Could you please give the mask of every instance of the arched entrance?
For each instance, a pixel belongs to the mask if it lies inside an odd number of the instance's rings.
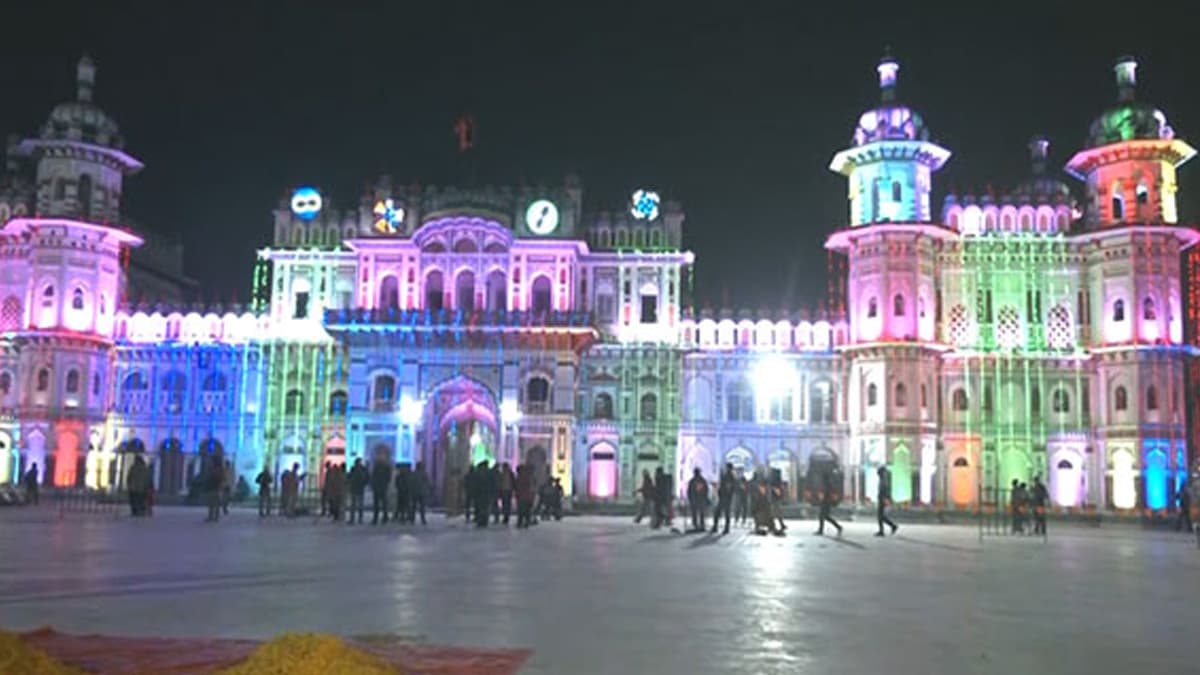
[[[145,456],[146,450],[145,443],[139,438],[135,437],[119,443],[116,450],[116,472],[111,483],[120,489],[125,487],[129,469],[133,464],[137,455]]]
[[[498,429],[495,397],[486,386],[474,379],[459,375],[436,386],[428,398],[427,418],[431,423],[431,433],[426,435],[424,452],[425,464],[433,486],[435,503],[455,505],[461,501],[462,480],[469,466],[486,460],[493,464],[497,458]]]
[[[185,460],[182,450],[181,442],[174,438],[169,438],[162,443],[160,450],[158,492],[165,495],[173,495],[181,493],[184,487],[184,480]]]
[[[618,494],[617,475],[616,448],[610,443],[606,442],[600,442],[593,446],[589,452],[588,475],[588,494],[591,499],[600,500],[611,500]]]
[[[966,454],[960,454],[950,459],[949,478],[949,494],[950,500],[955,506],[966,507],[973,502],[976,491],[976,473]]]
[[[715,478],[713,470],[713,460],[711,452],[704,445],[697,444],[690,449],[683,462],[680,463],[679,471],[675,480],[675,490],[681,496],[686,496],[688,483],[692,478],[695,470],[699,469],[705,478],[710,481]]]
[[[549,478],[548,452],[541,446],[535,446],[527,450],[525,454],[524,462],[531,466],[535,490],[545,483]]]
[[[0,484],[6,484],[12,482],[16,482],[14,474],[16,468],[12,451],[13,445],[11,437],[7,432],[0,431]]]
[[[912,468],[911,453],[905,444],[897,444],[893,450],[892,457],[892,464],[890,468],[891,476],[891,502],[898,504],[912,502]]]
[[[753,476],[754,468],[754,457],[750,450],[742,446],[738,446],[730,450],[725,457],[725,463],[733,465],[734,475],[738,477],[744,477],[748,479]]]
[[[769,478],[772,482],[777,481],[782,483],[784,493],[787,497],[787,501],[795,500],[796,494],[796,463],[791,452],[784,448],[772,452],[768,459]]]
[[[22,456],[19,474],[20,478],[24,478],[25,473],[37,465],[37,482],[43,485],[46,481],[46,476],[53,476],[50,471],[53,467],[48,467],[45,449],[45,436],[41,430],[34,430],[28,434],[25,440],[25,451]]]
[[[805,500],[812,504],[816,504],[819,500],[822,493],[824,476],[828,475],[832,476],[835,490],[840,490],[841,471],[837,456],[831,449],[823,447],[813,450],[809,457],[808,468],[805,479]]]
[[[1077,453],[1072,451],[1062,451],[1054,455],[1051,465],[1052,469],[1049,478],[1050,483],[1049,488],[1053,501],[1056,505],[1069,508],[1080,506],[1084,492],[1083,487],[1083,464],[1081,456]]]

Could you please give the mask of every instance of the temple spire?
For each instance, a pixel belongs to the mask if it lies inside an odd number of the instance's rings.
[[[1118,100],[1121,102],[1128,102],[1133,101],[1135,97],[1137,61],[1131,56],[1124,56],[1118,59],[1114,68],[1118,90]]]
[[[885,103],[889,103],[894,101],[896,97],[896,88],[899,65],[897,61],[891,54],[890,48],[885,48],[885,52],[877,67],[879,78],[881,94],[881,101]]]
[[[85,54],[80,59],[77,66],[77,100],[81,102],[87,103],[92,101],[96,70],[94,63],[89,56]]]

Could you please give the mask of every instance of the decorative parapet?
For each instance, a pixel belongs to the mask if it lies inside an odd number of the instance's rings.
[[[681,320],[681,347],[706,351],[749,351],[782,352],[792,351],[831,352],[848,341],[848,325],[846,321],[817,318],[787,319],[761,312],[756,317],[742,313],[736,321],[729,311],[718,312],[715,319],[711,311],[703,311],[699,317],[689,316]]]

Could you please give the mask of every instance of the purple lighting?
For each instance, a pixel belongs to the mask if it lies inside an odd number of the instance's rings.
[[[899,67],[898,62],[889,55],[885,55],[877,67],[879,75],[881,92],[881,96],[884,101],[892,101],[895,97],[895,91]]]

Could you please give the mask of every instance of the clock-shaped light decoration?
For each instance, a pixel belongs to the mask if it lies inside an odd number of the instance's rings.
[[[376,220],[374,224],[374,229],[381,234],[394,234],[398,232],[403,222],[404,216],[404,209],[396,205],[393,199],[387,198],[376,202],[373,209]]]
[[[552,233],[557,227],[559,223],[559,212],[557,206],[548,199],[539,199],[530,204],[525,214],[525,222],[530,232],[537,235],[544,235]]]
[[[307,186],[298,188],[295,190],[291,198],[290,205],[292,211],[295,216],[303,220],[311,220],[317,216],[322,208],[323,202],[321,195],[316,189]]]
[[[646,220],[651,221],[657,218],[659,214],[660,197],[656,192],[640,189],[632,194],[630,212],[633,217],[640,220]]]

